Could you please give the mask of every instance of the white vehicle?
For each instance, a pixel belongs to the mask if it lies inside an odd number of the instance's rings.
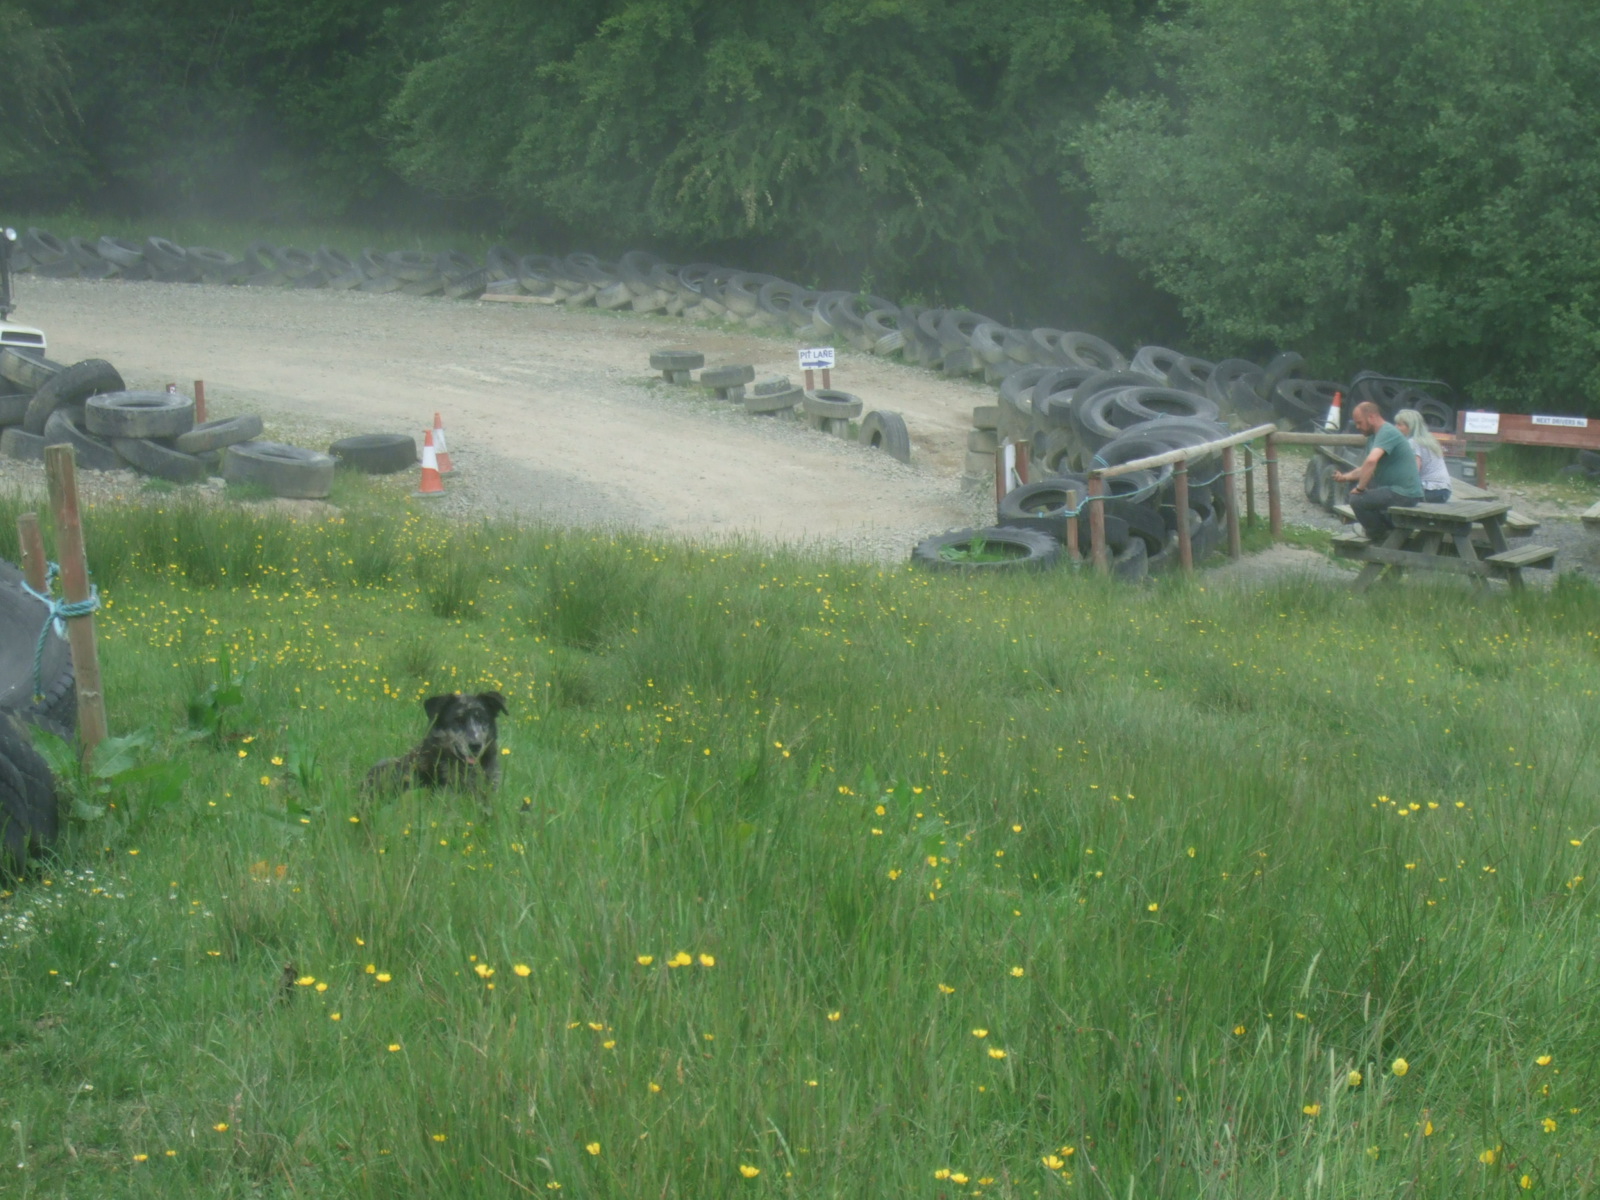
[[[27,352],[36,357],[43,357],[47,350],[45,335],[41,330],[11,322],[9,318],[14,306],[12,286],[11,255],[17,241],[16,229],[7,227],[0,231],[0,349],[13,349]]]

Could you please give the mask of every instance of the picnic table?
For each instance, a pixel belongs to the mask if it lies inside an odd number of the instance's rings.
[[[1556,552],[1555,547],[1528,544],[1512,550],[1507,544],[1505,523],[1510,504],[1500,500],[1454,500],[1448,503],[1390,507],[1387,514],[1396,527],[1378,544],[1358,532],[1337,534],[1332,542],[1336,556],[1367,563],[1355,579],[1355,590],[1364,591],[1388,569],[1398,574],[1409,568],[1464,574],[1477,580],[1504,579],[1514,588],[1523,587],[1522,570],[1527,568],[1552,569]],[[1491,553],[1479,558],[1477,541]]]

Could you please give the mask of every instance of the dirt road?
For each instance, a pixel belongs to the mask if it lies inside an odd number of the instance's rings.
[[[16,318],[45,329],[54,359],[106,358],[137,388],[205,379],[214,416],[256,410],[267,421],[268,436],[321,449],[331,437],[356,432],[419,432],[440,411],[470,507],[568,523],[632,527],[694,537],[741,536],[767,541],[826,544],[873,557],[902,559],[915,539],[992,516],[992,502],[961,486],[959,475],[972,406],[994,402],[994,390],[841,349],[834,385],[860,395],[867,409],[900,411],[912,433],[913,463],[909,466],[789,422],[753,417],[700,391],[666,386],[647,369],[652,349],[687,345],[705,352],[708,364],[752,363],[758,374],[796,374],[794,341],[696,326],[672,318],[344,292],[292,291],[118,282],[55,281],[29,277]]]

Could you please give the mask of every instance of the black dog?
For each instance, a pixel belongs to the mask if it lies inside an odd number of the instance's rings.
[[[393,792],[409,787],[467,786],[478,790],[499,784],[499,752],[497,736],[497,716],[507,711],[506,699],[500,692],[492,691],[469,695],[457,693],[430,697],[422,704],[431,724],[422,742],[405,755],[380,762],[369,771],[363,787],[368,791]]]

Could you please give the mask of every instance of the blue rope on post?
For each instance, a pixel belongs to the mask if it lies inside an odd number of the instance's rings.
[[[51,593],[52,584],[60,574],[58,564],[51,562],[47,564],[47,574],[44,594],[36,591],[24,581],[21,585],[24,591],[46,605],[48,611],[36,643],[34,661],[34,701],[43,699],[42,661],[48,633],[53,625],[58,636],[66,637],[65,619],[92,615],[99,607],[98,588],[91,583],[89,597],[79,602],[56,601]]]

